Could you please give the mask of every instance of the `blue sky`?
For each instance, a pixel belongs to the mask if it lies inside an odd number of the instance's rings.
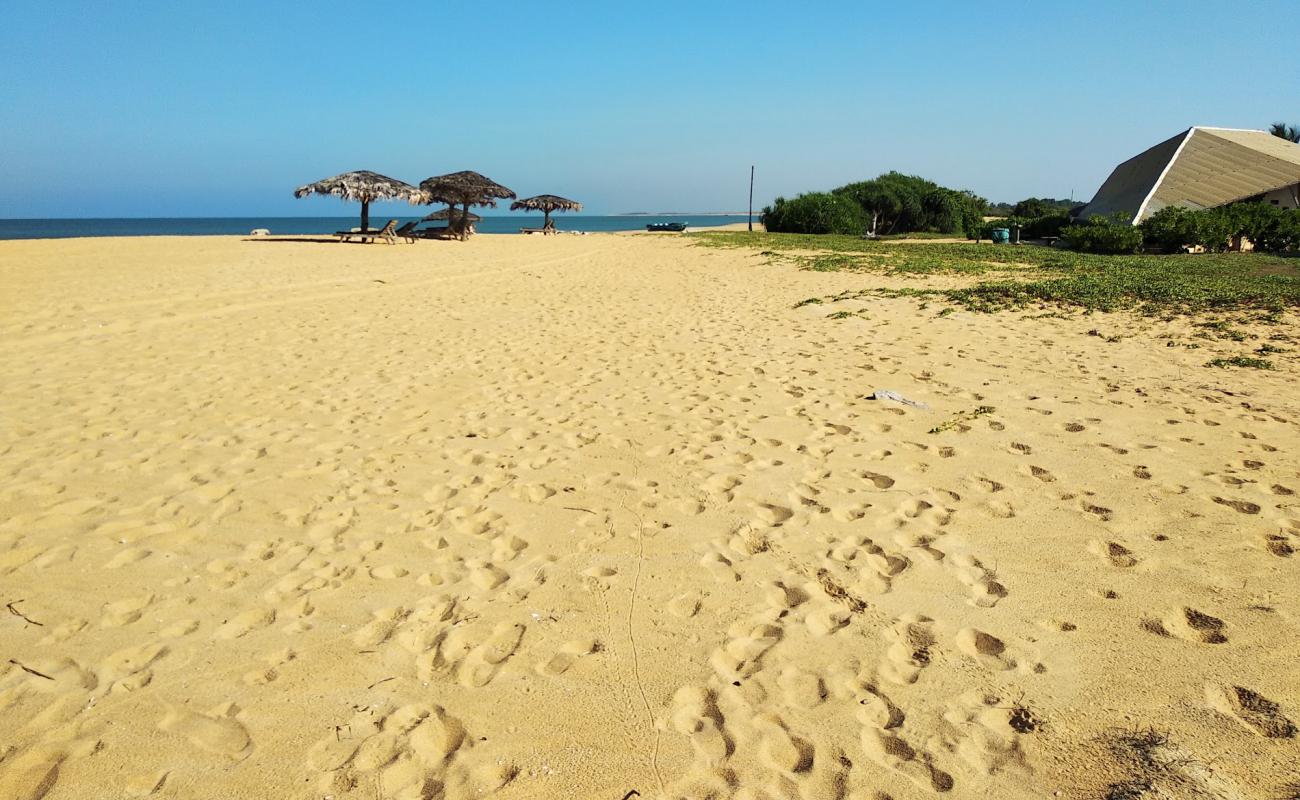
[[[352,3],[41,2],[7,4],[0,41],[0,217],[350,215],[357,209],[330,198],[292,199],[293,187],[342,171],[368,168],[412,182],[458,169],[476,169],[526,195],[551,191],[585,201],[589,212],[744,209],[750,163],[757,166],[755,203],[899,169],[1005,201],[1032,195],[1090,197],[1115,163],[1193,124],[1255,128],[1283,119],[1300,125],[1300,72],[1295,61],[1300,2],[894,2],[594,3],[580,2]]]

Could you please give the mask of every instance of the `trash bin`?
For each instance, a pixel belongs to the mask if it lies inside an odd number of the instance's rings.
[[[1010,239],[1010,231],[1006,228],[999,228],[991,230],[991,241],[996,244],[1004,243],[1008,243]]]

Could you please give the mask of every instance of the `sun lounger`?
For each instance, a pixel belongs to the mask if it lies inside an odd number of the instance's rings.
[[[418,237],[418,232],[414,231],[420,222],[416,221],[407,223],[395,231],[395,235],[401,237],[408,243],[414,243]]]
[[[441,240],[446,239],[457,238],[458,233],[447,226],[439,226],[412,231],[411,235],[421,238]]]
[[[519,233],[526,234],[530,234],[539,233],[545,235],[551,232],[549,229],[543,228],[521,228]]]
[[[349,240],[355,236],[363,241],[372,241],[382,238],[392,244],[397,242],[396,232],[397,224],[397,219],[391,219],[381,230],[370,229],[364,231],[358,228],[345,232],[341,231],[335,233],[340,242]]]

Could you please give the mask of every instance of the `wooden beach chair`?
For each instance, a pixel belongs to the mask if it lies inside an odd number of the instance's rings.
[[[386,225],[380,230],[368,236],[372,242],[378,239],[383,239],[390,244],[397,244],[397,239],[396,230],[398,221],[395,219],[390,219]]]
[[[368,229],[354,228],[348,231],[339,231],[333,234],[339,237],[339,241],[350,241],[353,237],[372,242],[381,237],[390,243],[396,243],[396,233],[397,219],[392,219],[381,229]]]
[[[395,235],[402,238],[408,243],[414,243],[420,235],[415,230],[419,223],[419,221],[407,223],[395,231]]]

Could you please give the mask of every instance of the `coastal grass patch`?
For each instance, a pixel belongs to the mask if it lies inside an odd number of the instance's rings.
[[[900,243],[847,236],[726,232],[693,233],[693,241],[704,247],[753,248],[813,271],[872,272],[898,277],[938,274],[971,276],[981,279],[969,286],[943,289],[913,288],[876,290],[887,296],[923,296],[941,298],[966,309],[985,312],[1055,305],[1098,311],[1133,309],[1152,314],[1258,310],[1268,319],[1279,320],[1282,310],[1300,308],[1300,258],[1251,253],[1214,253],[1190,255],[1096,255],[1043,247],[960,243]]]
[[[1207,362],[1206,366],[1213,367],[1228,367],[1249,368],[1265,370],[1271,370],[1275,369],[1273,362],[1262,358],[1246,356],[1233,356],[1231,357],[1216,358]]]

